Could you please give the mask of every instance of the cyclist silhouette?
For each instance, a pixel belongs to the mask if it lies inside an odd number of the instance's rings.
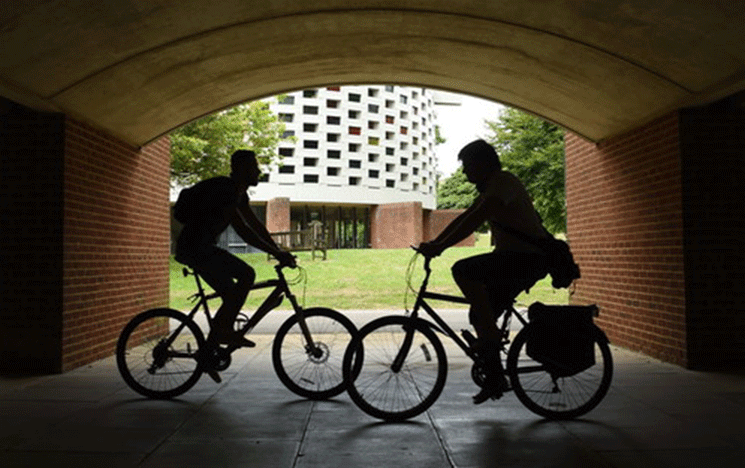
[[[234,322],[247,297],[249,290],[255,279],[254,269],[232,254],[216,246],[217,238],[230,224],[248,244],[271,254],[283,265],[295,266],[294,256],[278,247],[263,224],[250,209],[247,192],[248,186],[257,186],[261,172],[254,152],[249,150],[237,150],[231,157],[231,174],[201,181],[189,189],[188,216],[180,216],[184,226],[176,243],[176,260],[194,269],[221,297],[222,303],[215,315],[208,339],[211,343],[239,346],[255,346],[234,329]],[[183,193],[176,204],[176,215],[179,219],[178,209]]]
[[[454,220],[433,240],[421,243],[417,250],[429,257],[438,256],[446,249],[467,237],[486,221],[490,224],[495,248],[493,252],[460,260],[453,265],[452,272],[454,279],[471,305],[469,318],[477,334],[476,352],[486,365],[486,379],[481,391],[473,397],[474,403],[479,404],[491,398],[499,398],[508,385],[499,357],[499,332],[496,326],[496,320],[520,292],[529,288],[548,273],[546,256],[542,250],[509,231],[515,231],[533,239],[541,239],[548,236],[524,186],[513,174],[503,170],[497,153],[489,144],[482,140],[476,140],[463,147],[458,155],[468,180],[476,185],[479,195],[472,205]]]

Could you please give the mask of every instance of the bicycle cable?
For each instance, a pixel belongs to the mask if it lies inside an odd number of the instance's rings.
[[[297,273],[294,277],[289,279],[285,276],[286,281],[289,286],[294,286],[302,283],[303,287],[302,292],[301,307],[305,308],[305,304],[307,285],[307,274],[306,269],[298,265],[295,269]]]
[[[415,252],[411,258],[408,264],[406,271],[406,284],[404,298],[404,308],[406,312],[406,316],[410,314],[408,306],[408,301],[409,291],[415,294],[419,294],[414,288],[412,284],[412,278],[413,276],[417,258],[421,255],[419,252]]]

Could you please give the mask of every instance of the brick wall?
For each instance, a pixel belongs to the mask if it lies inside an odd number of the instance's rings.
[[[169,204],[169,177],[170,145],[166,137],[142,149],[133,148],[78,122],[68,119],[65,127],[64,168],[64,228],[62,370],[68,370],[99,358],[113,354],[117,337],[123,326],[134,315],[148,308],[168,306]]]
[[[64,115],[38,113],[0,98],[0,198],[2,205],[0,212],[0,266],[2,273],[0,284],[3,305],[0,309],[0,372],[37,373],[60,372],[59,361],[48,356],[58,356],[61,342],[62,290],[60,276],[62,265],[62,219]]]
[[[673,113],[636,130],[596,145],[570,133],[566,134],[566,179],[568,223],[568,236],[575,256],[582,269],[582,279],[577,282],[572,303],[597,303],[602,309],[598,323],[615,343],[670,362],[687,365],[687,358],[682,198],[678,114]]]
[[[371,211],[370,227],[372,248],[405,248],[411,245],[418,245],[423,239],[423,211],[421,202],[410,202],[406,203],[394,203],[375,206]]]
[[[291,206],[289,198],[281,197],[270,199],[267,203],[266,210],[266,228],[270,233],[291,231]]]
[[[454,209],[450,210],[441,210],[425,211],[423,223],[424,225],[424,240],[429,240],[433,239],[449,224],[459,215],[465,211],[461,209]],[[455,245],[458,246],[471,246],[475,245],[475,237],[473,233],[462,241]]]
[[[680,114],[681,146],[686,265],[686,289],[689,368],[742,368],[745,363],[745,240],[745,196],[742,190],[745,179],[745,110],[737,99],[730,98],[708,106],[681,110]]]

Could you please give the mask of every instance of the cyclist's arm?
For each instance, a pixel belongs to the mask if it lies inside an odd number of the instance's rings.
[[[469,208],[457,217],[433,240],[422,244],[428,245],[425,248],[428,254],[439,255],[441,252],[464,239],[473,232],[482,224],[487,220],[489,206],[485,197],[479,197]]]
[[[279,260],[291,264],[295,262],[291,261],[292,255],[279,247],[274,241],[263,223],[261,223],[247,204],[236,207],[233,219],[231,223],[241,237],[248,243],[269,253]]]

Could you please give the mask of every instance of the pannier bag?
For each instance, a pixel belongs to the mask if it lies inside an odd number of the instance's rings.
[[[528,310],[531,333],[526,344],[526,352],[529,357],[544,365],[547,371],[555,377],[567,377],[586,370],[595,364],[595,354],[594,345],[595,337],[593,317],[599,313],[596,305],[584,306],[567,306],[545,305],[538,302],[531,305]]]

